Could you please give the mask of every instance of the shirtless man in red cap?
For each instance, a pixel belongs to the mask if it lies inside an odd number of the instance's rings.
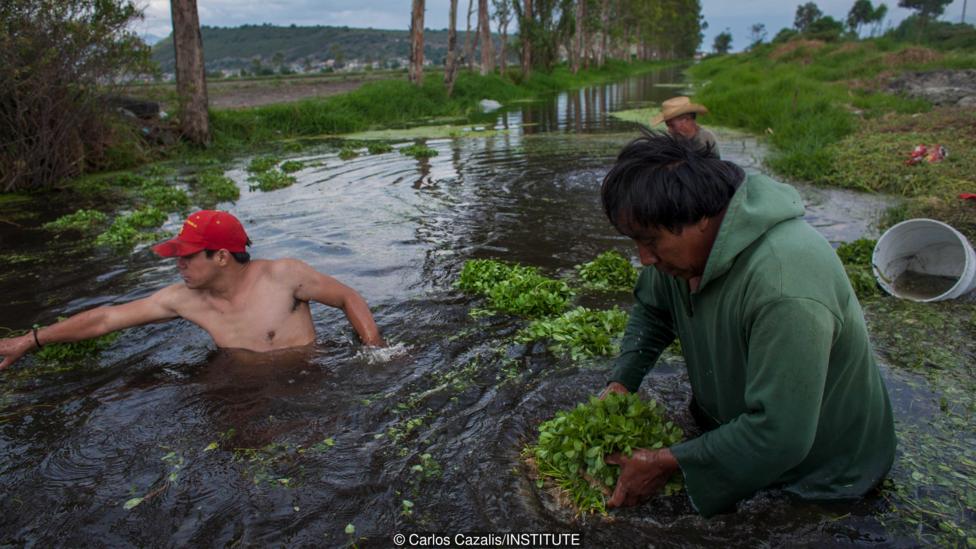
[[[99,307],[78,314],[48,327],[35,328],[24,336],[0,339],[0,369],[6,368],[28,352],[50,343],[75,341],[92,338],[128,327],[184,317],[207,331],[219,347],[263,351],[308,345],[315,341],[315,333],[308,301],[316,301],[343,310],[363,344],[378,346],[384,345],[366,302],[355,290],[295,259],[251,260],[245,248],[251,243],[240,221],[228,212],[207,210],[190,214],[177,237],[152,247],[162,257],[175,257],[183,282],[166,287],[148,297],[120,305]]]

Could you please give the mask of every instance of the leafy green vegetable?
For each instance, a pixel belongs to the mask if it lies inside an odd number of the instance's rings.
[[[532,318],[537,318],[557,314],[566,308],[573,293],[565,282],[542,276],[536,268],[516,265],[510,265],[494,260],[467,260],[455,285],[460,289],[487,297],[491,308],[495,310]]]
[[[156,228],[162,225],[167,218],[167,214],[151,205],[123,216],[117,217],[110,228],[95,239],[95,245],[106,246],[119,250],[129,249],[137,242],[158,239],[155,233],[142,232],[140,229]]]
[[[272,156],[266,156],[262,157],[256,157],[252,159],[247,168],[247,171],[254,173],[262,173],[271,169],[277,165],[280,160],[279,158]]]
[[[390,144],[382,142],[371,142],[367,144],[367,149],[370,155],[381,154],[390,152],[394,149]]]
[[[95,210],[80,209],[73,213],[62,216],[55,220],[44,224],[43,229],[57,232],[61,232],[70,230],[86,232],[92,230],[98,226],[107,222],[107,216],[102,212]]]
[[[633,289],[636,283],[639,271],[631,264],[630,260],[613,249],[602,254],[592,261],[576,266],[579,277],[588,289],[629,291]]]
[[[338,155],[340,159],[344,160],[348,160],[359,156],[359,153],[356,148],[348,146],[341,149]]]
[[[517,334],[516,340],[520,342],[548,339],[553,341],[550,347],[555,353],[568,354],[573,360],[596,356],[612,356],[619,352],[618,340],[622,335],[628,319],[627,313],[619,309],[599,311],[578,307],[558,317],[535,320]]]
[[[296,178],[277,169],[273,169],[256,174],[251,176],[251,180],[257,183],[251,186],[252,190],[256,189],[266,192],[288,187],[295,183]]]
[[[306,166],[303,162],[295,160],[290,160],[282,163],[280,167],[281,171],[288,174],[296,172],[301,170]]]
[[[605,455],[621,452],[629,456],[635,448],[656,449],[672,446],[682,439],[683,431],[664,418],[662,407],[653,401],[644,402],[637,395],[609,393],[603,401],[595,397],[571,410],[558,412],[554,418],[539,425],[539,441],[523,449],[523,456],[534,462],[543,483],[548,479],[566,493],[579,514],[598,512],[606,514],[607,495],[615,485],[619,474],[618,467],[605,464]],[[670,495],[681,489],[681,478],[673,477],[665,488],[665,494]]]
[[[412,156],[416,158],[432,157],[439,154],[437,150],[430,148],[423,144],[414,144],[400,149],[400,153],[404,155]]]
[[[198,200],[210,206],[215,205],[216,202],[227,201],[234,201],[240,198],[240,190],[235,182],[229,177],[219,170],[206,170],[199,172],[196,176],[196,180]]]

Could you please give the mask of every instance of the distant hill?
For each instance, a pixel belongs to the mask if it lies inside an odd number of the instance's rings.
[[[330,59],[347,63],[355,61],[384,63],[409,58],[409,31],[368,29],[325,26],[293,26],[284,27],[265,24],[227,28],[203,26],[201,30],[207,70],[250,68],[254,58],[260,58],[265,66],[279,60],[287,64],[315,66]],[[424,34],[425,58],[436,64],[443,64],[447,51],[448,31],[442,30],[426,30]],[[153,58],[164,72],[172,72],[174,68],[174,55],[171,35],[153,45]],[[458,48],[464,47],[464,31],[458,31]],[[493,36],[497,48],[499,37]]]

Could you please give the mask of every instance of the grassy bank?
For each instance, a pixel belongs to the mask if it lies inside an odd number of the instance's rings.
[[[778,45],[764,45],[748,53],[711,58],[691,68],[691,75],[701,87],[695,97],[710,107],[712,123],[747,129],[768,136],[775,150],[768,162],[775,171],[792,179],[828,183],[835,168],[837,150],[830,146],[859,131],[865,122],[892,114],[927,113],[931,107],[926,101],[895,96],[881,91],[885,78],[903,71],[943,68],[976,68],[976,53],[944,53],[881,41],[828,44],[816,41],[797,41]]]
[[[331,97],[244,109],[211,111],[215,147],[224,149],[241,147],[282,138],[333,135],[376,129],[401,127],[432,119],[466,116],[478,111],[478,102],[483,99],[491,99],[504,103],[541,97],[559,91],[613,80],[659,68],[663,63],[636,63],[608,62],[603,68],[579,71],[576,75],[563,66],[549,74],[533,73],[529,79],[522,80],[520,71],[511,70],[503,77],[497,74],[484,76],[468,72],[459,74],[453,93],[449,98],[440,73],[426,73],[423,86],[415,86],[404,80],[394,79],[368,83],[353,92]]]
[[[926,101],[893,95],[883,91],[888,80],[905,71],[976,68],[976,52],[941,52],[884,40],[831,44],[804,40],[759,47],[748,53],[711,58],[691,68],[690,73],[698,88],[695,98],[710,107],[707,123],[742,128],[767,136],[773,150],[766,163],[777,173],[790,179],[892,194],[909,199],[883,221],[888,225],[908,217],[928,216],[954,223],[972,239],[976,239],[976,223],[955,196],[961,192],[973,192],[976,157],[968,153],[976,143],[976,114],[970,109],[934,108]],[[905,162],[917,144],[943,145],[951,152],[945,162],[908,166]]]

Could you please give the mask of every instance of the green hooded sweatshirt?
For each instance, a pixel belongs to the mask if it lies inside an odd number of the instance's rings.
[[[802,201],[796,189],[754,174],[746,179],[731,200],[708,258],[698,290],[692,294],[685,280],[668,276],[651,267],[643,269],[635,289],[636,302],[622,343],[622,351],[611,378],[634,392],[667,345],[677,336],[682,343],[697,416],[707,423],[705,434],[671,447],[684,475],[688,493],[696,509],[706,517],[724,511],[763,488],[777,486],[804,498],[820,500],[846,499],[863,495],[883,478],[894,460],[895,440],[890,402],[869,341],[862,310],[837,255],[828,242],[802,219]]]

